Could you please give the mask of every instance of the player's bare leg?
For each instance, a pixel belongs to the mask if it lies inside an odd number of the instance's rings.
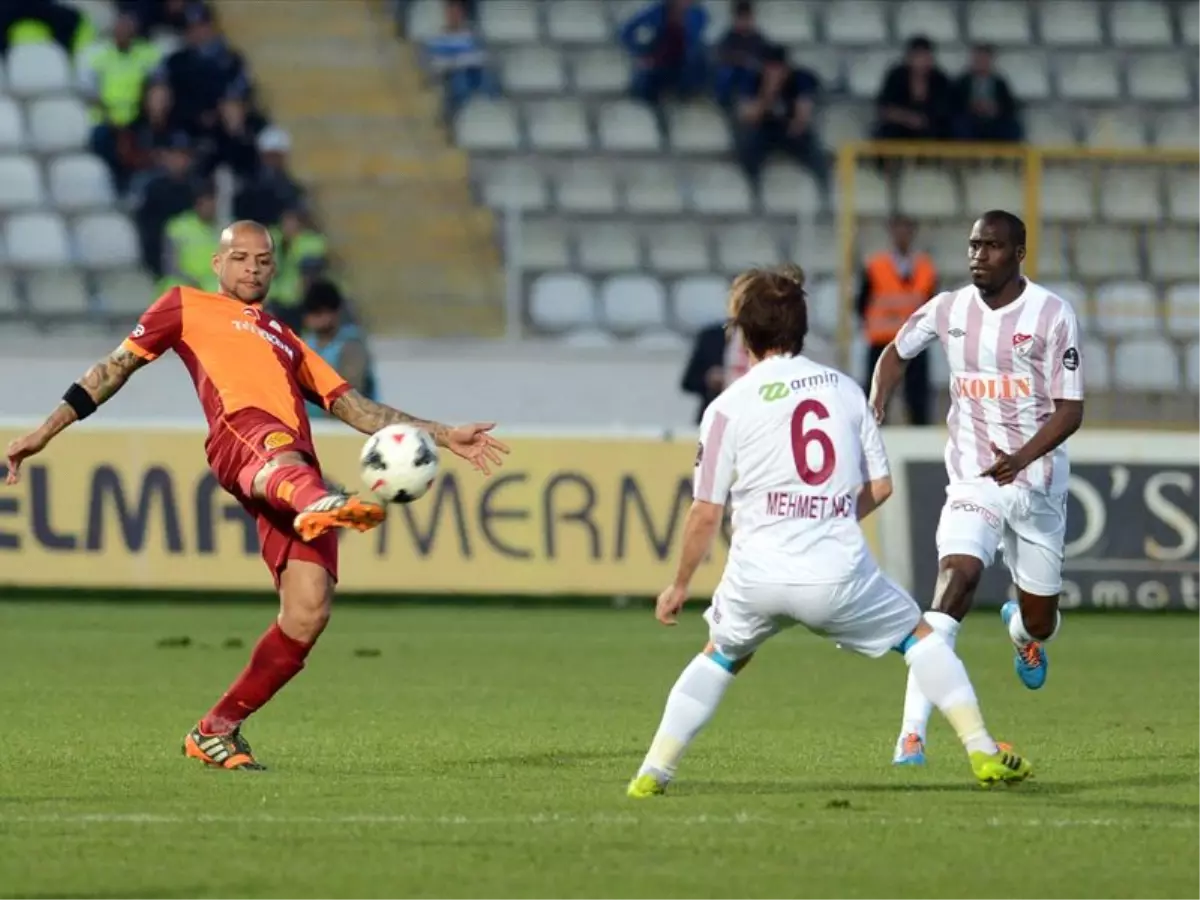
[[[664,793],[686,749],[712,717],[732,679],[753,659],[753,654],[734,660],[723,656],[710,641],[701,654],[696,656],[683,671],[669,694],[661,722],[644,761],[626,790],[629,797],[640,799]]]
[[[971,608],[984,568],[982,560],[969,555],[957,554],[944,557],[939,564],[939,575],[930,612],[926,614],[926,620],[931,628],[941,636],[953,650],[961,623]],[[901,732],[894,751],[893,763],[897,765],[922,765],[925,761],[925,741],[928,723],[934,706],[921,690],[916,678],[910,669],[906,690]]]
[[[209,765],[228,769],[259,770],[266,768],[256,761],[249,744],[241,734],[242,724],[302,670],[307,656],[329,620],[333,595],[333,579],[321,565],[304,560],[291,560],[282,573],[280,580],[280,611],[276,621],[259,640],[252,653],[250,662],[222,698],[184,739],[184,753]]]
[[[259,468],[251,480],[249,493],[278,509],[295,513],[294,528],[303,541],[310,541],[333,529],[346,527],[365,532],[383,523],[386,511],[378,504],[363,501],[354,495],[341,491],[330,491],[315,468],[300,453],[286,452],[274,457]]]
[[[1022,683],[1031,690],[1037,690],[1044,685],[1048,672],[1048,660],[1044,645],[1050,641],[1058,632],[1061,620],[1058,608],[1059,597],[1035,594],[1017,587],[1018,601],[1008,601],[1000,611],[1015,648],[1014,667]]]

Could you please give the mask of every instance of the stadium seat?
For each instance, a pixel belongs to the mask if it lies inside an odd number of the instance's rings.
[[[531,289],[529,310],[531,322],[542,331],[556,332],[593,327],[596,321],[595,300],[592,283],[581,275],[565,273],[544,274],[534,281]]]
[[[45,271],[29,274],[25,280],[26,293],[31,311],[36,315],[63,316],[80,316],[87,312],[90,302],[88,290],[81,275],[73,271]],[[150,300],[147,296],[142,309],[149,305]]]
[[[68,212],[111,209],[116,203],[109,170],[97,157],[85,154],[74,154],[54,158],[48,165],[48,176],[50,195],[54,203],[61,211]]]
[[[1173,32],[1167,7],[1161,0],[1122,0],[1111,5],[1109,16],[1109,31],[1114,44],[1119,47],[1136,48],[1170,45],[1173,41]]]
[[[865,104],[855,104],[847,101],[829,105],[818,111],[818,133],[829,147],[835,147],[845,143],[864,140],[868,136],[874,112]]]
[[[61,47],[54,43],[30,43],[12,46],[7,53],[6,89],[9,94],[22,99],[43,95],[69,92],[73,86],[70,61]]]
[[[1095,216],[1095,189],[1089,169],[1066,165],[1047,165],[1043,173],[1041,200],[1043,215],[1047,221],[1064,222],[1078,222],[1091,221]]]
[[[732,22],[730,4],[724,0],[699,0],[707,11],[709,16],[709,25],[706,34],[707,43],[716,44],[729,28]]]
[[[1176,337],[1186,337],[1195,338],[1200,335],[1200,284],[1195,283],[1174,284],[1166,291],[1166,321],[1168,333]]]
[[[1162,338],[1142,337],[1121,341],[1115,348],[1113,360],[1114,369],[1120,380],[1120,385],[1126,389],[1149,392],[1168,392],[1176,390],[1180,385],[1179,357],[1171,344]]]
[[[569,268],[571,256],[566,225],[561,221],[527,217],[522,220],[520,264],[527,271],[540,271],[561,270]]]
[[[567,333],[561,340],[564,346],[576,349],[593,350],[607,349],[615,346],[619,343],[614,336],[604,331],[597,329],[579,329]]]
[[[45,212],[24,212],[11,214],[4,220],[4,244],[7,250],[9,263],[14,269],[23,270],[46,269],[61,269],[72,263],[67,229],[64,222],[57,214]],[[6,180],[0,175],[0,185]]]
[[[139,268],[130,268],[102,272],[97,275],[97,294],[100,306],[103,312],[115,315],[139,316],[150,304],[157,293],[154,282],[149,275]]]
[[[615,177],[610,167],[601,162],[578,163],[567,166],[559,177],[556,190],[556,205],[563,211],[593,214],[612,214],[618,209],[618,195]]]
[[[673,319],[678,328],[685,333],[692,333],[709,326],[723,322],[727,315],[728,281],[717,276],[690,276],[677,280],[672,289]]]
[[[476,99],[469,103],[458,113],[454,124],[457,143],[465,149],[483,151],[511,151],[520,148],[521,140],[516,110],[508,101]]]
[[[509,0],[499,3],[493,2],[479,4],[479,22],[481,33],[486,41],[497,44],[531,44],[539,42],[539,32],[537,6],[534,0]]]
[[[1200,8],[1194,3],[1185,3],[1180,6],[1181,34],[1185,42],[1193,48],[1200,44]]]
[[[1039,267],[1038,272],[1039,278],[1058,279],[1067,278],[1070,272],[1069,251],[1069,242],[1065,233],[1062,229],[1053,225],[1047,225],[1042,230],[1039,242]]]
[[[689,196],[689,208],[704,215],[746,215],[750,213],[753,203],[748,183],[743,173],[733,163],[713,162],[694,165],[688,170]]]
[[[961,224],[936,226],[922,226],[916,238],[918,247],[930,254],[939,270],[947,281],[946,288],[948,289],[959,280],[965,280],[964,274],[966,270],[968,258],[967,232]]]
[[[15,101],[0,95],[0,153],[19,151],[25,148],[26,140],[23,117],[20,105]]]
[[[895,52],[890,49],[856,51],[853,64],[846,66],[846,85],[852,97],[864,100],[873,100],[877,95],[883,79],[888,71],[897,61]]]
[[[505,90],[511,94],[537,94],[560,95],[565,92],[567,82],[562,57],[558,51],[549,47],[519,47],[505,54],[502,69],[502,79]]]
[[[677,153],[725,154],[731,151],[730,129],[718,111],[713,107],[693,103],[668,109],[668,131],[671,147]]]
[[[840,266],[840,255],[838,250],[836,229],[825,225],[811,224],[804,224],[791,230],[791,246],[790,259],[803,267],[807,275],[814,277],[832,276],[837,274]]]
[[[854,212],[860,216],[871,217],[885,217],[891,214],[892,206],[888,185],[878,170],[861,167],[856,171],[853,200]]]
[[[584,271],[599,273],[614,273],[640,270],[641,253],[637,234],[628,222],[605,222],[601,223],[589,223],[580,227],[576,233],[579,260]]]
[[[666,228],[650,227],[647,231],[647,241],[648,255],[651,268],[660,275],[683,275],[708,272],[714,268],[709,257],[708,237],[702,229],[695,225],[685,222],[678,222]]]
[[[1117,69],[1107,55],[1100,53],[1072,53],[1063,55],[1058,64],[1058,95],[1064,99],[1074,101],[1114,101],[1121,95]],[[1044,9],[1058,5],[1059,0],[1039,8]]]
[[[817,279],[806,285],[808,296],[809,324],[811,329],[827,337],[837,336],[840,317],[841,300],[840,289],[835,279]]]
[[[967,209],[973,211],[993,209],[1006,209],[1018,214],[1023,212],[1024,185],[1021,178],[1014,170],[1002,169],[986,169],[965,172],[965,192]]]
[[[1053,2],[1033,4],[1038,13],[1040,36],[1045,44],[1053,46],[1094,46],[1103,43],[1103,34],[1099,4],[1087,0],[1053,0]]]
[[[806,356],[820,364],[834,367],[838,366],[838,356],[835,345],[818,334],[809,334],[804,341],[803,351]],[[860,381],[865,380],[865,376],[857,372],[851,373],[855,379]],[[855,359],[862,361],[862,353],[857,353]],[[855,364],[861,367],[861,362]]]
[[[683,353],[687,351],[688,345],[685,339],[674,332],[660,328],[656,328],[648,330],[640,331],[633,336],[632,345],[642,350],[663,353]]]
[[[825,38],[833,44],[851,46],[862,46],[884,44],[889,40],[886,16],[887,4],[873,0],[840,0],[825,7]],[[783,6],[796,8],[794,3]]]
[[[767,225],[757,222],[743,222],[722,229],[716,242],[717,260],[719,270],[728,275],[735,275],[748,268],[757,266],[762,267],[778,265],[781,261],[780,247]]]
[[[1105,148],[1141,148],[1147,145],[1147,130],[1143,113],[1138,108],[1108,108],[1094,113],[1085,119],[1085,141],[1089,146]]]
[[[109,212],[84,215],[76,221],[74,228],[75,247],[82,265],[91,270],[102,270],[126,268],[138,263],[140,256],[138,237],[129,219],[118,213]]]
[[[1184,57],[1174,53],[1135,56],[1128,61],[1127,78],[1130,97],[1135,100],[1155,102],[1167,102],[1186,103],[1191,99],[1192,91]]]
[[[1152,230],[1148,235],[1147,242],[1149,269],[1153,278],[1164,281],[1187,280],[1195,279],[1200,268],[1200,248],[1198,248],[1198,235],[1196,229],[1170,228]]]
[[[1087,297],[1083,287],[1077,283],[1060,281],[1042,280],[1042,284],[1048,292],[1057,296],[1069,303],[1076,316],[1080,333],[1086,333],[1093,330],[1094,323]]]
[[[591,145],[591,138],[583,106],[574,100],[554,100],[533,103],[526,106],[526,123],[531,146],[534,150],[548,152],[577,152],[589,149]]]
[[[111,33],[117,17],[117,6],[109,0],[71,0],[70,4],[87,17],[98,34],[107,35]]]
[[[0,211],[8,211],[35,208],[44,205],[46,199],[39,168],[31,157],[22,155],[0,156]]]
[[[960,42],[960,33],[958,20],[954,6],[935,0],[904,0],[895,7],[894,20],[897,40],[903,42],[914,36],[924,35],[939,45],[954,44]]]
[[[39,153],[48,154],[80,150],[86,146],[91,127],[90,117],[84,104],[74,97],[54,97],[35,100],[29,106],[28,114],[30,146]]]
[[[1007,78],[1014,93],[1024,103],[1047,100],[1052,95],[1048,64],[1043,52],[1023,50],[1009,50],[998,56],[996,63],[997,70]]]
[[[761,194],[763,209],[769,214],[794,217],[821,209],[822,203],[816,180],[809,170],[801,168],[789,160],[770,161],[763,169]]]
[[[623,181],[624,208],[632,213],[655,215],[681,213],[684,207],[683,193],[680,189],[678,167],[667,162],[660,161],[622,168],[618,175]]]
[[[1194,224],[1200,221],[1200,179],[1195,169],[1181,169],[1168,172],[1166,180],[1166,192],[1169,221],[1180,224]]]
[[[23,312],[25,307],[16,275],[0,269],[0,314],[7,315],[13,315]],[[5,323],[3,327],[6,333],[10,323]]]
[[[904,167],[901,172],[898,188],[898,208],[917,218],[949,218],[959,215],[960,209],[957,186],[950,171],[931,168]]]
[[[789,59],[793,66],[806,68],[818,76],[825,91],[840,91],[844,88],[843,65],[843,56],[833,47],[805,45],[805,46],[789,48]]]
[[[408,36],[417,43],[442,33],[444,27],[445,15],[440,0],[412,0],[407,4],[406,19],[406,31]]]
[[[483,199],[488,206],[502,212],[512,208],[527,211],[545,209],[548,203],[547,189],[541,174],[533,165],[516,159],[499,165],[489,166],[483,178]]]
[[[1131,334],[1153,333],[1160,330],[1159,306],[1152,286],[1143,282],[1120,281],[1103,284],[1096,290],[1095,297],[1097,314],[1096,323],[1096,332],[1107,336],[1120,337]]]
[[[607,103],[600,109],[598,129],[601,147],[607,151],[616,153],[657,152],[660,148],[660,133],[652,112],[646,106],[627,100],[615,100]]]
[[[1185,348],[1185,375],[1187,388],[1194,393],[1200,390],[1200,343],[1192,342]]]
[[[1033,43],[1033,38],[1028,8],[1025,4],[1014,4],[1005,0],[977,0],[965,5],[968,37],[972,42],[982,42],[1003,46],[1027,46]]]
[[[546,9],[547,36],[556,43],[569,45],[590,44],[600,44],[613,40],[613,30],[606,17],[603,3],[598,0],[558,0],[558,2],[549,4]]]
[[[1200,145],[1200,119],[1194,109],[1175,109],[1161,112],[1158,116],[1155,125],[1155,143],[1159,148],[1196,150]]]
[[[1100,209],[1102,217],[1107,221],[1123,223],[1156,223],[1162,218],[1161,182],[1160,173],[1153,169],[1126,167],[1111,167],[1102,177],[1103,188],[1100,192]]]
[[[1057,107],[1035,107],[1027,110],[1024,115],[1024,120],[1027,139],[1032,143],[1047,146],[1071,146],[1079,143],[1079,130],[1075,115],[1067,110]]]
[[[608,278],[601,285],[599,291],[599,306],[602,324],[611,331],[620,334],[632,334],[643,330],[664,329],[667,318],[666,292],[661,283],[653,278],[642,275],[623,274]]]
[[[1139,272],[1138,256],[1135,235],[1127,229],[1098,226],[1088,226],[1079,229],[1075,235],[1073,257],[1083,280],[1112,279],[1126,278]]]
[[[583,94],[617,94],[627,90],[630,80],[629,61],[625,55],[615,46],[580,51],[572,54],[573,64],[573,80],[576,90]]]
[[[755,5],[755,17],[759,30],[773,41],[783,45],[811,44],[816,42],[816,34],[811,9],[787,0],[759,0]],[[839,40],[830,33],[830,24],[827,18],[826,29],[832,40]],[[718,39],[720,35],[712,35]]]
[[[1111,356],[1108,348],[1105,343],[1092,338],[1084,338],[1081,343],[1082,368],[1086,391],[1104,392],[1110,389],[1112,385],[1112,375]]]

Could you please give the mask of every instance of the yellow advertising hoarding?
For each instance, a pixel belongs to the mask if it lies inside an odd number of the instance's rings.
[[[409,506],[391,508],[386,524],[372,533],[342,536],[340,589],[359,592],[653,595],[669,582],[688,504],[696,445],[690,441],[587,438],[517,438],[504,468],[489,480],[443,456],[443,474],[428,496]],[[0,584],[27,586],[268,590],[272,582],[259,557],[255,530],[236,502],[215,484],[204,459],[200,430],[77,429],[66,432],[41,456],[29,461],[17,488],[0,488]],[[316,438],[328,477],[355,487],[361,438],[348,434]],[[723,536],[694,583],[697,595],[709,594],[718,580],[727,545]],[[0,443],[16,435],[0,429]]]

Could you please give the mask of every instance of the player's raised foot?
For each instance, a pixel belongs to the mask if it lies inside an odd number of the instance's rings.
[[[994,754],[989,754],[979,751],[970,753],[970,763],[975,776],[981,787],[989,788],[997,784],[1015,784],[1033,776],[1033,768],[1029,760],[1009,751],[1001,750]]]
[[[1015,648],[1014,669],[1021,682],[1030,690],[1037,690],[1044,685],[1048,672],[1048,659],[1044,645],[1040,642],[1034,641],[1024,646]],[[1007,626],[1019,608],[1017,602],[1010,600],[1001,608],[1002,621]]]
[[[666,789],[666,784],[659,781],[653,774],[645,773],[635,777],[627,787],[627,796],[636,799],[643,799],[664,794]]]
[[[293,527],[302,540],[308,542],[335,528],[351,528],[361,532],[370,530],[383,522],[386,514],[384,508],[378,504],[363,501],[353,494],[342,492],[331,492],[310,504],[296,516]]]
[[[210,766],[232,770],[263,771],[267,768],[256,761],[248,741],[242,736],[239,728],[224,734],[204,734],[198,725],[184,737],[183,752],[186,756],[197,759]]]
[[[923,740],[917,733],[909,733],[901,736],[897,743],[893,759],[893,765],[902,766],[919,766],[925,764],[925,749]]]

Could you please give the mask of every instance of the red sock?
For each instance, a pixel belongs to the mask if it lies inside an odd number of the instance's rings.
[[[249,663],[222,698],[201,721],[200,730],[207,734],[224,734],[239,726],[247,717],[267,703],[279,690],[301,671],[312,645],[303,643],[285,635],[276,621],[262,636],[253,651]]]
[[[322,479],[315,469],[306,465],[294,464],[280,467],[270,472],[265,487],[265,501],[274,508],[284,512],[297,513],[329,492]]]

